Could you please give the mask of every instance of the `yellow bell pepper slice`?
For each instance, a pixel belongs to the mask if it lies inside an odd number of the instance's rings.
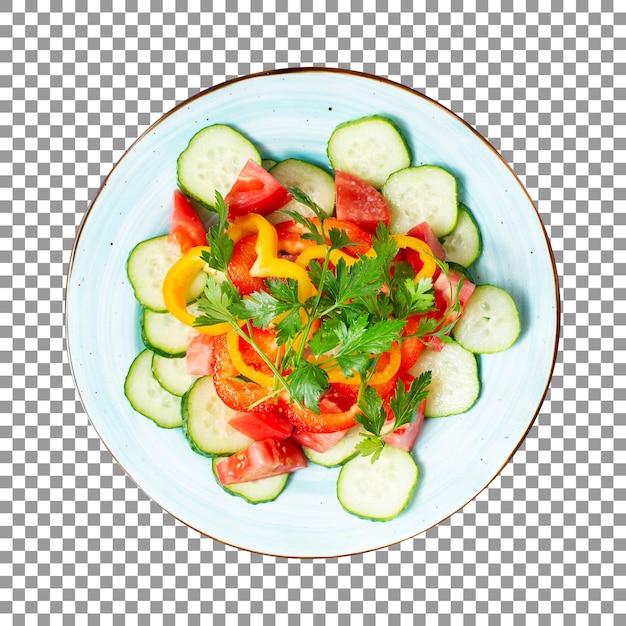
[[[418,283],[420,279],[432,278],[437,267],[434,255],[430,247],[424,242],[417,238],[401,234],[391,234],[399,248],[406,248],[414,250],[418,253],[424,265],[413,280]]]
[[[250,234],[258,233],[257,242],[255,248],[258,257],[250,270],[250,276],[265,278],[271,277],[284,278],[291,278],[297,281],[298,287],[298,297],[300,301],[304,302],[315,293],[315,289],[308,276],[306,270],[295,263],[278,257],[278,238],[276,230],[272,224],[262,216],[252,213],[237,217],[228,229],[229,236],[235,243]]]
[[[206,263],[201,257],[202,251],[210,251],[207,246],[198,246],[192,248],[175,262],[166,275],[162,288],[165,304],[168,311],[181,322],[189,326],[194,326],[195,316],[187,310],[186,293],[189,285],[205,267]],[[215,336],[225,333],[230,327],[226,322],[210,326],[197,327],[198,331],[208,335]]]
[[[240,374],[260,385],[271,388],[274,384],[274,376],[259,371],[246,363],[239,348],[239,336],[234,330],[230,329],[226,332],[228,352],[234,366]]]

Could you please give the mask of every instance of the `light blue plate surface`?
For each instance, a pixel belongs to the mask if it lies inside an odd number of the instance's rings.
[[[502,469],[524,438],[541,406],[554,365],[558,334],[559,300],[553,257],[540,219],[524,188],[493,148],[464,122],[444,108],[414,91],[375,77],[333,70],[296,70],[248,77],[218,86],[180,105],[143,134],[113,169],[85,217],[76,242],[69,274],[66,306],[69,353],[76,385],[87,413],[107,448],[135,482],[167,511],[191,527],[222,542],[261,553],[284,556],[337,556],[375,549],[412,537],[445,519],[477,495]],[[444,165],[460,179],[461,200],[472,209],[483,233],[484,251],[473,272],[478,282],[500,285],[512,293],[521,311],[522,335],[511,350],[480,358],[482,394],[476,405],[465,415],[427,421],[414,452],[422,473],[422,482],[409,508],[395,520],[383,524],[361,520],[344,512],[335,496],[337,470],[314,466],[293,475],[285,492],[273,503],[253,506],[223,492],[212,476],[210,461],[191,452],[180,431],[165,431],[132,410],[123,394],[124,378],[131,362],[142,347],[138,329],[138,308],[124,270],[128,253],[137,242],[167,232],[170,202],[176,183],[176,159],[194,133],[208,124],[225,123],[240,129],[257,144],[263,156],[279,160],[294,156],[327,166],[326,143],[337,123],[373,113],[389,116],[398,123],[413,150],[414,162]]]

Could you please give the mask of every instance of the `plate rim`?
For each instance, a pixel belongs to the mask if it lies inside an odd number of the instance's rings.
[[[73,383],[86,416],[102,443],[125,474],[151,500],[175,519],[200,534],[224,545],[249,552],[279,558],[320,559],[327,558],[338,558],[380,550],[413,539],[450,518],[479,496],[503,471],[525,440],[536,420],[549,390],[558,356],[561,331],[561,298],[558,272],[554,253],[544,224],[538,209],[525,186],[511,166],[491,143],[469,123],[441,103],[413,88],[385,77],[351,69],[317,66],[302,66],[267,70],[234,77],[204,89],[180,102],[164,113],[131,142],[110,169],[93,198],[89,203],[77,227],[67,267],[64,294],[64,305],[63,328],[66,340],[64,349]],[[238,545],[213,536],[207,532],[199,529],[177,516],[145,490],[120,461],[103,438],[88,411],[80,390],[70,348],[70,338],[68,312],[68,299],[72,274],[81,236],[92,211],[111,178],[132,149],[164,121],[191,103],[219,90],[226,89],[235,84],[269,77],[307,73],[343,75],[380,83],[395,89],[400,89],[427,102],[466,127],[484,146],[488,148],[507,169],[533,209],[542,232],[545,244],[551,263],[554,286],[555,330],[552,358],[544,388],[539,397],[537,405],[526,429],[509,455],[499,468],[495,470],[491,479],[457,508],[429,526],[407,536],[364,549],[328,555],[289,555],[269,552]]]

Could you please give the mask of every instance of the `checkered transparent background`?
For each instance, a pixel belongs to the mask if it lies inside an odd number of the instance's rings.
[[[265,613],[265,623],[334,624],[350,614],[354,623],[521,624],[626,624],[626,469],[625,258],[626,236],[626,12],[620,1],[501,1],[442,2],[319,1],[147,2],[28,1],[4,3],[0,9],[0,201],[1,209],[0,355],[0,623],[173,623],[176,614],[192,623],[251,623]],[[89,424],[75,391],[64,351],[63,306],[65,276],[76,227],[110,167],[147,126],[182,100],[204,88],[250,72],[299,65],[343,67],[385,76],[421,91],[455,111],[491,141],[520,176],[538,207],[552,241],[563,292],[561,348],[548,396],[523,446],[493,484],[459,513],[423,535],[387,549],[346,558],[306,561],[266,557],[226,547],[183,526],[151,502],[117,466]]]

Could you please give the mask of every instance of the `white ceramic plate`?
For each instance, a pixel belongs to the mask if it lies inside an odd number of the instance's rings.
[[[325,557],[356,553],[387,546],[423,532],[456,512],[488,485],[518,448],[538,413],[552,373],[558,338],[559,299],[554,262],[545,231],[534,205],[511,169],[480,135],[447,109],[410,89],[377,77],[337,70],[301,69],[254,75],[219,85],[179,105],[145,132],[114,167],[88,211],[77,236],[70,269],[66,303],[68,347],[75,382],[87,414],[108,449],[133,480],[164,509],[189,526],[226,544],[278,556]],[[522,335],[511,350],[479,359],[483,391],[477,404],[464,415],[427,421],[414,452],[423,480],[409,508],[393,521],[381,523],[362,520],[343,511],[335,496],[337,470],[313,466],[294,474],[285,492],[275,502],[254,506],[225,493],[213,478],[209,460],[191,452],[180,430],[165,431],[132,410],[123,394],[124,378],[131,362],[142,347],[138,327],[139,309],[125,274],[128,253],[137,242],[167,232],[170,202],[176,183],[176,159],[194,133],[208,124],[225,123],[240,129],[257,144],[263,156],[279,160],[293,156],[327,166],[326,143],[337,123],[378,112],[397,121],[412,149],[415,163],[440,164],[459,177],[462,201],[471,208],[480,225],[484,242],[483,254],[473,269],[477,281],[496,284],[510,291],[521,309]]]

